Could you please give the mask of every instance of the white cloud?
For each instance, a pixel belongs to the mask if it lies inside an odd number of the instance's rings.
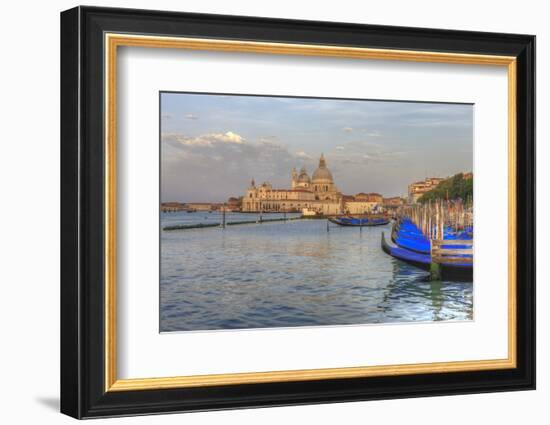
[[[336,146],[336,147],[335,149],[340,151],[345,150],[345,147],[343,146]]]
[[[297,153],[296,151],[296,156],[302,159],[311,159],[312,157],[305,152],[303,151],[298,151]]]
[[[353,130],[353,128],[351,127],[345,127],[344,126],[343,131],[348,132],[352,132]]]
[[[219,141],[230,143],[235,143],[240,144],[245,142],[245,139],[241,136],[233,132],[229,131],[223,134],[219,133],[216,133],[212,134],[212,137]]]
[[[184,117],[187,119],[195,120],[198,119],[198,116],[194,114],[189,113],[184,115]]]
[[[210,133],[194,137],[190,137],[176,133],[162,133],[162,140],[174,140],[182,145],[189,146],[212,146],[216,144],[241,144],[245,143],[245,139],[240,135],[230,131],[223,133]]]
[[[161,138],[162,144],[161,150],[162,160],[161,170],[162,176],[162,199],[180,199],[193,201],[218,202],[230,196],[238,196],[243,194],[251,178],[261,181],[269,181],[277,187],[288,187],[290,183],[290,169],[298,164],[298,158],[283,145],[273,141],[247,141],[239,134],[230,131],[223,133],[210,133],[192,137],[179,133],[163,133]]]

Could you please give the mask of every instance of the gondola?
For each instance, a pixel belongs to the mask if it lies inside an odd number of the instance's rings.
[[[430,254],[430,242],[415,225],[413,222],[407,219],[402,219],[399,223],[395,223],[392,229],[391,238],[393,243],[402,248],[422,254]],[[444,230],[444,240],[454,241],[459,240],[463,240],[468,241],[472,239],[472,229],[468,229],[464,231],[457,232],[448,225]],[[452,248],[457,249],[465,249],[469,247],[468,245],[459,245],[453,244]]]
[[[333,223],[337,224],[341,226],[363,227],[367,227],[385,225],[389,223],[390,219],[384,216],[366,216],[362,217],[352,216],[337,216],[335,217],[329,217],[328,220]]]
[[[384,232],[382,232],[381,239],[381,246],[384,252],[397,259],[427,271],[432,271],[432,259],[430,254],[413,251],[391,243],[386,240]],[[473,277],[473,266],[472,262],[465,258],[465,262],[437,263],[440,269],[441,279],[446,280],[471,281]]]

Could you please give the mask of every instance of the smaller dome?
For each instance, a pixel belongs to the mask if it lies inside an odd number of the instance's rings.
[[[304,167],[301,168],[300,174],[298,178],[298,182],[301,183],[310,183],[310,179]]]

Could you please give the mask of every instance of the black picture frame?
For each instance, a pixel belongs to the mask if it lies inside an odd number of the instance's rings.
[[[61,386],[61,412],[76,418],[81,418],[306,404],[535,389],[535,37],[531,35],[474,32],[231,16],[90,7],[77,7],[61,13]],[[104,133],[104,32],[112,32],[308,44],[514,56],[517,60],[517,367],[512,369],[286,382],[114,392],[105,392],[104,294],[104,177],[105,173],[103,137]]]

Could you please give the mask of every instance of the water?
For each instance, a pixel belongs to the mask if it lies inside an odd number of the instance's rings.
[[[161,232],[161,253],[160,328],[162,332],[176,331],[306,326],[453,320],[471,320],[473,315],[473,286],[471,282],[430,281],[428,273],[394,259],[380,249],[381,231],[389,235],[390,225],[359,229],[331,224],[327,233],[327,220],[297,220],[292,221],[232,226],[225,229],[209,228]],[[220,213],[162,213],[161,225],[221,222]],[[226,214],[227,221],[251,220],[255,214]],[[280,218],[283,214],[263,214],[264,218]]]

